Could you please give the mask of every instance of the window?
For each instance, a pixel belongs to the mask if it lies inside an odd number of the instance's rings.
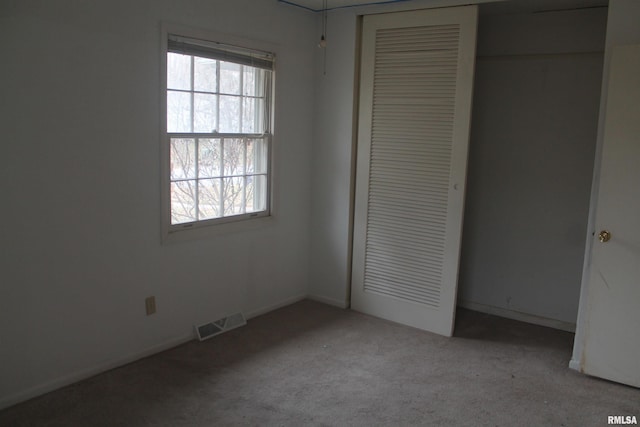
[[[271,121],[270,116],[273,64],[273,54],[178,36],[170,34],[168,38],[167,61],[166,120],[169,168],[168,187],[169,231],[269,215],[270,195],[270,167]]]

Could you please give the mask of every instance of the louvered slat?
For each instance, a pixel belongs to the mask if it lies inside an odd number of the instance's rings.
[[[364,270],[364,289],[369,292],[436,307],[440,305],[447,218],[448,192],[451,162],[459,35],[458,24],[406,28],[380,29],[376,32],[370,160]]]

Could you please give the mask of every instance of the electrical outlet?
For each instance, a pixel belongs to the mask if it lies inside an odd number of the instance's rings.
[[[156,305],[155,296],[150,296],[145,299],[146,315],[148,316],[154,314],[156,311]]]

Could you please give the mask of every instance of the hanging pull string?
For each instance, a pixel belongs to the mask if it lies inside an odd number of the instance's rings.
[[[326,49],[327,45],[327,40],[326,36],[327,30],[327,22],[328,0],[323,0],[322,29],[322,33],[318,47],[323,49],[323,75],[326,75],[327,51]]]
[[[326,46],[326,41],[327,19],[327,0],[323,0],[322,19],[322,32],[319,44],[318,45],[319,48],[325,48]]]
[[[328,4],[328,0],[323,0],[323,35],[326,42],[327,24]]]

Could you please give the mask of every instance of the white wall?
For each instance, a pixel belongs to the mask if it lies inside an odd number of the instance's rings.
[[[610,0],[606,34],[602,92],[600,104],[600,111],[598,129],[598,133],[591,199],[589,221],[586,239],[584,262],[577,326],[572,359],[570,363],[571,368],[579,370],[583,358],[582,353],[584,349],[584,339],[588,330],[585,321],[585,316],[588,302],[589,264],[591,256],[591,246],[594,240],[595,227],[594,218],[598,197],[597,191],[598,187],[601,156],[604,132],[604,127],[610,64],[612,51],[615,46],[634,44],[640,44],[640,3],[636,0]]]
[[[0,408],[118,364],[192,338],[192,326],[239,310],[252,315],[307,295],[309,247],[311,143],[313,135],[315,15],[272,1],[233,0],[107,0],[90,2],[75,0],[7,0],[0,2],[0,49],[3,53],[1,71],[0,119],[2,131],[0,163],[0,234]],[[247,232],[226,233],[210,239],[162,245],[160,223],[160,55],[160,23],[164,21],[271,44],[277,53],[275,170],[275,216],[267,225]],[[146,318],[143,299],[156,295],[158,313]]]
[[[355,125],[353,117],[354,77],[356,62],[356,17],[349,13],[335,13],[330,16],[327,23],[326,74],[325,74],[324,54],[319,48],[316,57],[316,118],[314,135],[312,181],[310,292],[312,298],[342,307],[349,306],[350,219],[353,129]]]
[[[547,324],[571,329],[576,322],[596,137],[607,8],[528,14],[483,15],[480,20],[465,215],[459,285],[459,298],[463,306],[518,318],[534,320],[528,317],[519,317],[519,313],[560,322]]]

